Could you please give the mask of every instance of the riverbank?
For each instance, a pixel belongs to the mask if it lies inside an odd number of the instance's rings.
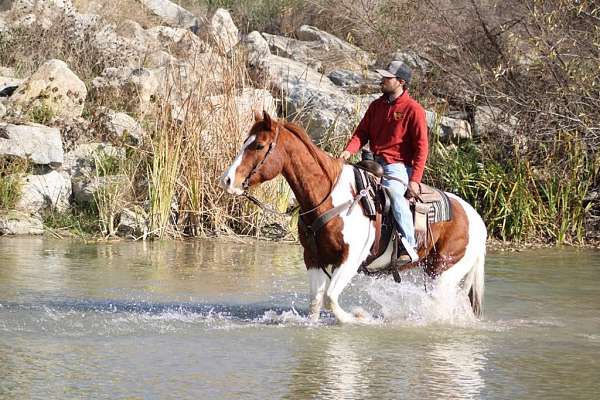
[[[189,10],[164,0],[158,8],[146,1],[123,0],[114,2],[52,1],[10,3],[0,11],[0,234],[32,234],[50,230],[59,236],[69,228],[77,234],[142,239],[234,235],[281,238],[295,235],[293,223],[263,213],[247,202],[227,195],[218,188],[218,178],[234,158],[252,123],[252,109],[265,109],[274,116],[299,123],[324,150],[338,155],[371,101],[379,95],[375,70],[396,59],[410,65],[415,74],[409,92],[426,107],[431,149],[424,182],[461,196],[482,214],[491,237],[514,243],[593,244],[600,235],[600,207],[598,137],[600,98],[600,76],[586,48],[600,40],[589,22],[599,11],[563,1],[542,10],[525,8],[517,1],[513,7],[495,7],[483,2],[457,2],[452,10],[430,4],[378,3],[372,10],[360,10],[350,4],[343,18],[328,2],[282,2],[277,5],[227,3],[229,10],[214,7],[213,2],[199,2]],[[257,189],[255,195],[283,212],[289,207],[292,195],[280,178]],[[405,23],[390,24],[390,11],[397,11]],[[572,38],[554,46],[554,35]],[[172,18],[168,11],[175,9],[185,18]],[[374,20],[373,27],[357,22]],[[412,22],[426,16],[422,24]]]

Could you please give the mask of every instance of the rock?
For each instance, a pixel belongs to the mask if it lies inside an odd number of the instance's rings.
[[[345,62],[351,61],[351,64],[359,65],[362,67],[371,66],[375,64],[376,58],[358,47],[351,44],[329,33],[312,26],[306,25],[302,25],[296,32],[297,38],[302,41],[314,41],[320,43],[325,55],[333,54],[339,57],[342,55]],[[331,60],[331,65],[340,67],[340,60]],[[353,69],[351,68],[342,67],[346,69]]]
[[[113,195],[118,197],[122,196],[123,188],[129,185],[129,179],[124,175],[111,175],[107,176],[97,176],[87,177],[81,176],[72,180],[72,189],[74,201],[78,204],[85,205],[93,204],[96,200],[97,196],[109,196]]]
[[[286,58],[292,59],[308,66],[316,70],[323,70],[322,53],[327,51],[321,42],[317,41],[306,42],[291,38],[263,33],[262,35],[269,45],[271,54]]]
[[[137,145],[141,144],[145,135],[142,127],[135,119],[124,113],[111,110],[105,107],[101,107],[97,110],[97,114],[94,119],[96,123],[96,129],[98,129],[106,136],[113,138],[117,138],[122,140],[126,143],[133,145]]]
[[[6,113],[6,108],[1,102],[0,104],[0,118],[4,116]]]
[[[306,82],[301,82],[289,88],[286,98],[286,107],[289,119],[299,121],[316,143],[328,137],[345,136],[350,135],[359,122],[371,102],[380,96],[378,95],[361,96],[355,95],[350,95],[337,88],[331,89],[325,89],[313,86]]]
[[[109,68],[105,69],[100,77],[96,77],[92,82],[91,95],[101,104],[108,106],[117,106],[122,109],[133,113],[144,113],[150,111],[154,105],[159,88],[159,77],[154,70],[143,68],[121,67],[119,68]]]
[[[379,85],[380,75],[373,71],[368,71],[365,73],[359,73],[347,70],[334,70],[328,74],[329,79],[336,85],[354,93],[379,93]]]
[[[48,107],[55,116],[61,117],[67,119],[81,116],[83,110],[84,102],[87,96],[87,90],[85,84],[68,68],[67,64],[60,60],[49,60],[41,66],[32,76],[25,80],[11,98],[14,103],[21,106],[25,110],[33,110],[37,107]]]
[[[199,53],[203,53],[209,50],[208,45],[195,35],[191,31],[179,28],[174,28],[162,26],[157,26],[145,31],[146,37],[150,38],[150,41],[158,44],[160,50],[164,51],[169,54],[181,59],[189,60],[193,60],[194,56]]]
[[[113,146],[106,143],[89,143],[77,145],[73,150],[65,154],[64,161],[61,169],[73,177],[73,180],[85,178],[89,180],[93,176],[97,175],[95,169],[97,159],[101,160],[110,157],[119,160],[125,159],[125,149]]]
[[[507,115],[499,108],[491,106],[480,106],[476,108],[474,118],[474,135],[478,136],[491,134],[495,133],[510,134],[515,132],[518,121],[516,117]]]
[[[46,29],[51,27],[57,19],[75,11],[71,0],[47,0],[43,1],[33,0],[8,0],[9,5],[7,9],[11,14],[12,26],[25,27],[30,25],[36,23]]]
[[[201,26],[198,35],[204,40],[210,43],[219,51],[223,53],[227,53],[236,46],[239,41],[239,32],[227,10],[219,8],[215,12],[208,20],[207,24]]]
[[[69,199],[72,193],[70,177],[65,172],[52,171],[42,175],[29,175],[23,178],[21,196],[17,203],[16,208],[22,211],[38,214],[48,209],[63,212],[69,207]]]
[[[325,90],[337,90],[336,86],[325,76],[302,63],[274,55],[269,56],[267,76],[270,86],[274,88],[275,92],[279,92],[287,90],[290,86],[294,86],[301,83],[305,83],[315,88],[319,88]]]
[[[189,29],[195,32],[198,28],[199,21],[192,13],[180,6],[168,0],[139,0],[143,5],[167,24],[171,26]]]
[[[360,73],[374,63],[374,59],[370,55],[359,48],[341,40],[334,36],[315,28],[304,25],[298,32],[302,40],[262,33],[270,47],[271,53],[283,57],[292,59],[308,66],[320,72],[327,73],[335,69],[342,69]]]
[[[137,207],[134,209],[124,208],[121,212],[117,232],[120,236],[131,237],[129,236],[138,237],[145,237],[149,231],[149,226],[147,213],[141,207]]]
[[[35,164],[48,164],[53,167],[57,167],[61,165],[64,157],[62,143],[59,129],[46,127],[42,125],[32,123],[24,125],[17,125],[0,123],[0,156],[10,155],[28,159]]]
[[[266,72],[268,81],[273,93],[284,93],[286,116],[289,120],[298,120],[312,137],[318,142],[327,135],[349,135],[360,120],[370,102],[380,95],[360,96],[350,95],[335,85],[325,76],[311,69],[299,62],[277,56],[271,55],[268,63],[269,67]]]
[[[439,115],[434,112],[426,110],[426,120],[430,135],[436,134],[445,141],[453,141],[459,139],[470,139],[472,136],[470,124],[466,120],[454,119]]]
[[[25,80],[6,76],[0,76],[0,97],[6,97],[11,96],[14,92]],[[12,88],[12,92],[7,90],[8,88]]]
[[[431,64],[426,60],[420,56],[416,52],[408,50],[410,51],[397,51],[391,56],[391,61],[401,61],[412,68],[413,70],[418,69],[422,73],[428,73],[431,69]]]
[[[253,67],[263,70],[268,66],[268,61],[271,54],[269,49],[269,45],[263,36],[257,31],[253,31],[245,37],[243,42],[247,49],[248,64]]]
[[[22,212],[14,211],[9,211],[0,213],[0,235],[40,235],[44,233],[43,223],[40,218],[34,217]]]

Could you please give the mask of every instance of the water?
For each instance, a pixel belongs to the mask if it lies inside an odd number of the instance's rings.
[[[325,313],[317,324],[307,321],[307,281],[299,247],[293,245],[207,241],[180,243],[134,243],[90,244],[34,238],[0,238],[0,399],[116,399],[480,399],[539,398],[550,399],[596,399],[599,391],[600,321],[600,251],[540,250],[489,256],[486,265],[486,315],[482,321],[474,321],[465,310],[462,297],[441,308],[423,289],[424,282],[420,273],[412,273],[400,284],[358,276],[341,299],[347,309],[359,306],[373,318],[368,325],[339,326]]]

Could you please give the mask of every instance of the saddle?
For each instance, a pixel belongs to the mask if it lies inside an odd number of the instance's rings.
[[[369,193],[360,199],[360,203],[365,216],[373,220],[375,231],[375,240],[368,256],[361,266],[362,273],[375,274],[391,269],[395,272],[396,266],[406,263],[398,260],[403,251],[402,233],[397,224],[392,212],[392,199],[389,190],[382,185],[383,169],[379,163],[369,160],[363,160],[354,165],[354,170],[357,192]],[[430,235],[430,225],[434,223],[451,220],[452,216],[449,198],[444,192],[424,184],[420,184],[420,193],[416,193],[410,200],[411,209],[413,216],[416,237],[419,244],[427,245],[427,239]],[[390,258],[383,257],[392,241],[392,253]]]

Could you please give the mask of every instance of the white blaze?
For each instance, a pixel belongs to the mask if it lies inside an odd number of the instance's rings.
[[[243,188],[235,186],[235,178],[237,169],[242,161],[243,155],[248,146],[250,146],[254,141],[256,137],[255,135],[250,135],[246,140],[240,151],[233,162],[230,167],[226,170],[221,178],[221,185],[228,193],[233,194],[239,195],[243,193]]]

